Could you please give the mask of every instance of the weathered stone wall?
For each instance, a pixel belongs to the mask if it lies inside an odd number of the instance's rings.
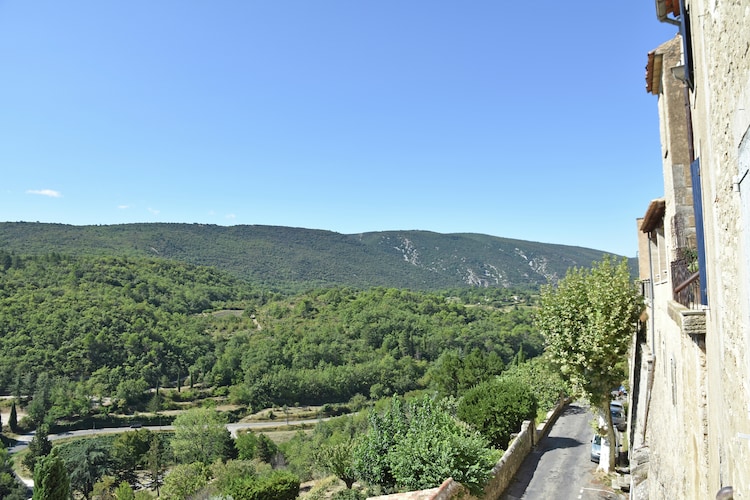
[[[653,383],[649,388],[647,408],[639,408],[638,420],[645,430],[644,450],[648,449],[648,493],[650,498],[713,498],[722,486],[733,486],[735,499],[750,497],[750,241],[750,140],[750,0],[686,0],[690,21],[695,86],[689,93],[693,143],[683,142],[682,123],[689,123],[678,111],[680,97],[669,68],[674,65],[675,41],[683,42],[679,36],[659,48],[671,62],[664,64],[659,105],[665,187],[665,246],[670,259],[678,256],[676,250],[692,242],[679,231],[681,225],[691,226],[689,173],[690,151],[679,144],[693,146],[693,155],[700,163],[708,301],[708,308],[695,314],[671,301],[671,281],[655,285],[647,342],[653,356]]]
[[[649,498],[709,498],[705,477],[707,470],[705,462],[707,451],[705,439],[705,359],[700,331],[692,335],[684,331],[683,313],[688,315],[690,325],[701,321],[693,318],[701,314],[690,311],[671,300],[671,282],[655,286],[655,344],[653,362],[653,383],[651,388],[649,404],[641,411],[643,415],[638,420],[645,423],[646,442],[650,450],[648,469],[648,486]],[[670,314],[669,309],[678,310]],[[678,320],[674,322],[674,313]]]
[[[706,344],[709,479],[709,490],[714,494],[721,486],[734,486],[735,498],[750,498],[750,371],[749,277],[747,268],[749,215],[744,207],[750,194],[750,177],[738,182],[742,173],[739,152],[742,141],[747,135],[750,125],[750,3],[746,0],[718,1],[712,0],[692,0],[688,2],[692,27],[695,76],[695,90],[692,96],[692,107],[696,156],[701,162],[709,302]]]
[[[638,388],[638,414],[634,420],[632,450],[648,457],[648,462],[634,464],[638,471],[637,484],[638,498],[708,498],[707,471],[705,368],[705,312],[689,310],[673,301],[673,282],[671,272],[667,279],[654,281],[653,300],[648,302],[646,343],[640,349],[651,357],[641,360],[641,381],[647,386]],[[692,183],[690,177],[690,160],[685,102],[687,95],[683,84],[673,76],[671,68],[681,65],[681,37],[677,36],[659,47],[656,52],[662,59],[661,83],[658,103],[661,135],[665,203],[663,239],[658,240],[658,251],[668,263],[680,257],[680,248],[695,247],[694,219],[690,214],[692,210]]]
[[[492,478],[484,491],[484,498],[489,499],[497,499],[508,486],[513,479],[520,466],[533,447],[535,434],[536,431],[532,421],[524,421],[521,427],[521,431],[516,438],[511,443],[506,451],[498,463],[493,469],[492,474]]]

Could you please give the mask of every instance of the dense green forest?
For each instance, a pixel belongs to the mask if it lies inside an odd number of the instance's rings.
[[[0,222],[0,249],[21,255],[45,255],[53,253],[69,255],[114,256],[137,258],[163,258],[196,265],[211,266],[225,271],[238,278],[268,289],[298,292],[318,287],[346,286],[361,289],[377,286],[429,291],[469,287],[534,288],[561,278],[571,266],[587,267],[602,257],[603,251],[578,247],[525,241],[478,234],[443,234],[426,231],[388,231],[346,235],[329,231],[261,225],[220,226],[199,224],[148,223],[101,226],[82,226],[21,222]]]
[[[392,288],[316,287],[297,293],[274,292],[215,268],[154,257],[16,253],[0,249],[0,391],[28,415],[7,423],[12,433],[37,429],[22,462],[36,479],[53,485],[66,475],[71,489],[89,498],[108,498],[104,492],[148,498],[161,484],[164,498],[181,498],[198,491],[230,494],[235,498],[296,498],[301,482],[328,473],[340,478],[348,487],[335,498],[364,498],[361,490],[349,490],[355,479],[375,493],[430,486],[448,476],[459,477],[471,490],[479,492],[501,450],[521,421],[554,404],[566,385],[543,356],[543,340],[532,323],[537,294],[533,288],[459,288],[434,292]],[[301,432],[281,447],[253,432],[230,438],[225,423],[262,409],[302,407],[320,405],[325,416],[348,410],[363,410],[359,414],[317,426],[312,433]],[[140,420],[161,422],[160,411],[179,408],[174,435],[154,436],[145,431],[52,446],[47,433],[78,427],[119,425],[117,420],[138,410]],[[197,443],[210,427],[216,432],[207,440],[212,454],[195,458]],[[9,498],[23,498],[9,477],[2,476],[0,491],[7,487]],[[217,403],[232,403],[232,414],[214,410]],[[410,454],[414,447],[432,450],[417,460]],[[499,404],[506,409],[488,420]]]
[[[521,351],[530,358],[542,352],[542,338],[531,328],[531,292],[513,292],[507,289],[464,289],[451,292],[432,293],[383,288],[364,290],[336,287],[292,295],[264,292],[215,269],[162,260],[117,257],[21,256],[0,251],[0,391],[26,397],[36,392],[41,374],[65,400],[113,397],[124,407],[138,405],[140,392],[159,386],[187,384],[223,390],[234,402],[256,408],[271,405],[315,404],[346,401],[356,394],[377,398],[431,386],[448,393],[459,390],[460,375],[452,372],[493,365],[499,371]]]

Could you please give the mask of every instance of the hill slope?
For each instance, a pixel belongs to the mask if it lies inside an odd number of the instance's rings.
[[[332,285],[345,285],[360,288],[382,286],[428,290],[474,286],[535,286],[557,280],[572,266],[585,267],[600,259],[605,252],[591,249],[510,239],[478,234],[445,234],[423,231],[389,231],[346,235],[329,231],[258,225],[219,226],[194,224],[150,223],[97,226],[78,226],[44,223],[0,223],[0,249],[18,254],[49,254],[135,256],[161,257],[198,265],[214,266],[254,283],[281,289],[295,289]]]

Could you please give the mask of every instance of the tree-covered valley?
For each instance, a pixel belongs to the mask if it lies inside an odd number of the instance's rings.
[[[385,492],[426,485],[435,479],[428,474],[459,474],[453,461],[437,467],[431,457],[420,473],[403,442],[437,449],[449,442],[456,453],[474,457],[483,473],[466,477],[467,485],[479,488],[497,454],[521,420],[554,403],[565,385],[542,359],[543,339],[532,324],[537,295],[532,288],[461,288],[439,291],[420,291],[383,287],[360,289],[343,286],[322,287],[296,293],[273,292],[214,268],[158,258],[47,253],[27,255],[0,250],[0,389],[26,417],[9,423],[12,432],[38,431],[25,461],[29,470],[50,471],[62,460],[71,475],[78,465],[100,457],[102,467],[85,473],[86,482],[72,474],[71,489],[94,499],[94,486],[104,480],[140,484],[133,470],[145,471],[164,449],[163,464],[155,469],[156,486],[168,469],[175,485],[181,473],[232,493],[235,498],[252,498],[232,489],[244,481],[260,489],[264,481],[290,486],[285,495],[301,482],[330,472],[345,481],[356,478]],[[344,421],[319,425],[313,433],[301,434],[278,448],[259,437],[230,439],[220,432],[212,443],[228,443],[201,462],[174,453],[180,441],[144,436],[139,445],[124,443],[127,453],[111,444],[67,444],[54,454],[44,440],[47,432],[117,425],[117,419],[172,421],[166,410],[211,409],[223,403],[234,409],[218,417],[218,426],[266,408],[283,409],[319,405],[328,414],[379,407]],[[508,418],[487,428],[487,409],[498,404],[519,409]],[[472,424],[455,426],[458,418]],[[494,401],[499,393],[510,399]],[[226,464],[216,470],[215,459]],[[413,428],[432,431],[414,434]]]
[[[347,401],[355,394],[386,396],[441,383],[434,367],[449,364],[451,356],[504,366],[521,350],[530,358],[542,352],[542,338],[531,328],[531,294],[503,289],[467,289],[441,293],[416,292],[385,288],[358,290],[347,288],[318,289],[295,295],[282,295],[257,289],[214,269],[161,260],[111,257],[75,257],[52,254],[27,258],[0,252],[0,390],[7,394],[32,395],[39,375],[70,385],[81,397],[115,397],[123,407],[137,403],[137,390],[178,384],[226,389],[234,401],[254,407]]]

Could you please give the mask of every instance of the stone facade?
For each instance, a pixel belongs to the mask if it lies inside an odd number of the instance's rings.
[[[639,255],[647,305],[647,331],[643,337],[634,339],[631,402],[638,409],[631,417],[631,466],[646,473],[632,476],[643,483],[632,486],[639,498],[715,498],[721,487],[732,487],[734,499],[750,499],[750,274],[750,145],[750,0],[681,0],[680,9],[665,21],[682,24],[686,39],[678,35],[649,54],[647,81],[649,90],[658,96],[664,182],[663,208],[652,203],[643,219],[639,219],[640,247],[649,249]],[[693,295],[689,302],[675,300],[675,291],[684,280],[670,264],[690,254],[697,249],[707,301]],[[671,68],[686,64],[693,72],[685,84],[676,78]],[[699,165],[699,185],[692,186],[691,165]],[[702,195],[693,203],[693,191]],[[657,7],[672,3],[657,0]]]

